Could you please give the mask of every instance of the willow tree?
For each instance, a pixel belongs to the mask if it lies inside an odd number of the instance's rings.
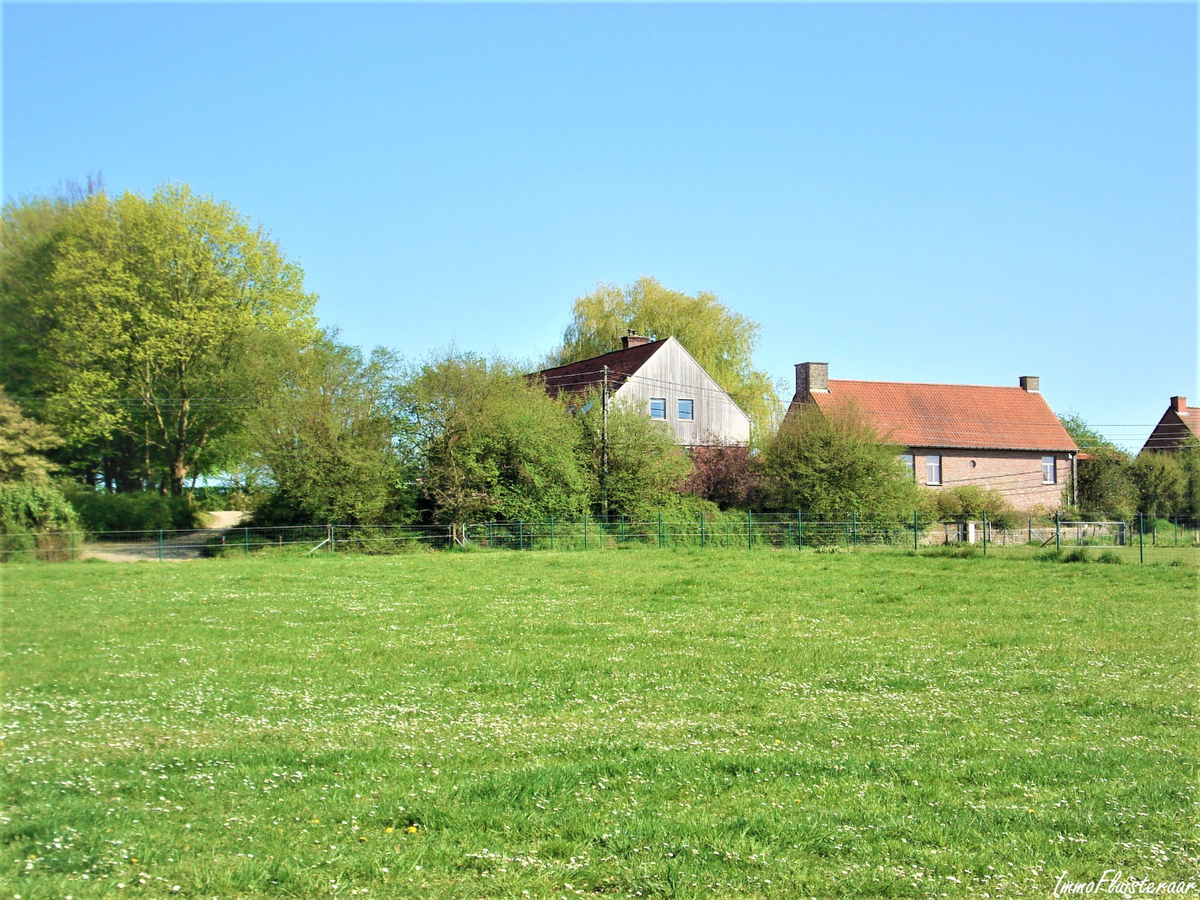
[[[765,436],[775,431],[780,404],[769,375],[753,367],[753,355],[760,336],[760,325],[724,305],[716,295],[706,291],[692,295],[668,289],[652,278],[644,277],[624,288],[611,284],[600,284],[594,292],[575,299],[571,321],[565,330],[562,345],[547,359],[547,366],[561,365],[597,356],[619,348],[620,338],[630,330],[659,339],[675,336],[685,348],[751,418],[757,435]]]
[[[24,201],[6,208],[0,242],[0,375],[20,402],[59,430],[68,468],[78,474],[101,471],[111,486],[129,488],[157,486],[181,494],[188,475],[216,468],[254,403],[279,376],[277,362],[289,348],[316,340],[315,297],[304,290],[302,269],[287,259],[262,227],[251,224],[230,205],[197,195],[184,185],[166,185],[148,198],[130,191],[114,198],[101,191],[69,201]]]

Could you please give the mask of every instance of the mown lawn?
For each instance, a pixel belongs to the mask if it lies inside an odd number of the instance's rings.
[[[653,897],[1049,897],[1061,873],[1081,882],[1118,868],[1128,876],[1197,881],[1196,570],[1190,568],[784,552],[634,551],[603,554],[507,553],[423,554],[399,557],[220,560],[177,564],[14,565],[3,568],[3,885],[9,897],[566,897],[593,894]]]

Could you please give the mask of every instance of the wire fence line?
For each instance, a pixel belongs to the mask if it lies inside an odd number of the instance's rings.
[[[944,547],[972,553],[1012,547],[1050,548],[1059,551],[1083,548],[1108,549],[1144,561],[1147,548],[1153,552],[1200,550],[1200,517],[1180,516],[1105,522],[1027,520],[1005,526],[982,519],[971,521],[922,521],[918,513],[906,521],[865,520],[853,513],[835,519],[808,519],[802,511],[792,514],[745,513],[744,517],[724,515],[714,520],[659,516],[645,520],[623,517],[484,522],[455,525],[408,524],[379,526],[328,525],[144,531],[58,532],[0,535],[0,560],[68,561],[92,559],[115,561],[168,561],[267,554],[310,555],[325,553],[395,554],[428,550],[595,551],[634,548],[757,549],[839,551],[875,548],[918,551]]]

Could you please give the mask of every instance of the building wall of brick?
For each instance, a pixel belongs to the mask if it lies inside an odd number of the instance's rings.
[[[914,478],[919,485],[927,485],[927,465],[929,456],[936,454],[942,457],[942,485],[928,485],[932,490],[944,490],[966,485],[977,485],[984,488],[996,488],[1016,510],[1030,511],[1036,508],[1056,509],[1062,506],[1064,490],[1069,486],[1071,462],[1068,454],[1007,450],[974,450],[927,448],[910,448],[914,458]],[[1055,456],[1056,479],[1052,484],[1042,483],[1042,456]]]

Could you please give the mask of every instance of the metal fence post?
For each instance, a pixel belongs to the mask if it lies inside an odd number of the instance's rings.
[[[852,513],[852,546],[857,546],[857,512],[855,509]]]
[[[914,509],[913,521],[914,537],[914,551],[918,550],[918,533],[919,511]]]
[[[1033,539],[1032,532],[1032,517],[1029,517],[1027,523],[1027,543],[1032,543]]]
[[[158,560],[162,562],[163,556],[163,531],[161,528],[158,533]]]
[[[802,511],[798,509],[797,512],[797,548],[802,550]]]
[[[662,513],[658,512],[658,536],[660,549],[665,546],[665,539],[663,527],[663,520]]]
[[[1139,512],[1139,562],[1144,564],[1144,514]]]
[[[588,523],[588,517],[585,511],[583,518],[583,548],[584,550],[588,549],[588,531],[587,527]]]
[[[71,561],[75,561],[76,556],[75,549],[75,534],[73,531],[70,535],[71,557]]]
[[[1061,530],[1060,515],[1057,511],[1055,514],[1055,536],[1056,552],[1061,551]]]
[[[705,549],[705,522],[703,514],[699,515],[700,539],[700,545],[701,549]]]
[[[752,549],[753,545],[753,514],[751,510],[748,510],[747,515],[748,549]]]
[[[986,512],[982,512],[982,543],[983,555],[985,558],[987,554],[988,536],[988,524]]]
[[[554,548],[554,540],[555,534],[554,521],[554,517],[550,515],[550,549],[553,550]]]
[[[244,550],[244,556],[248,557],[249,553],[249,531],[248,527],[244,527],[244,538],[243,542]]]

